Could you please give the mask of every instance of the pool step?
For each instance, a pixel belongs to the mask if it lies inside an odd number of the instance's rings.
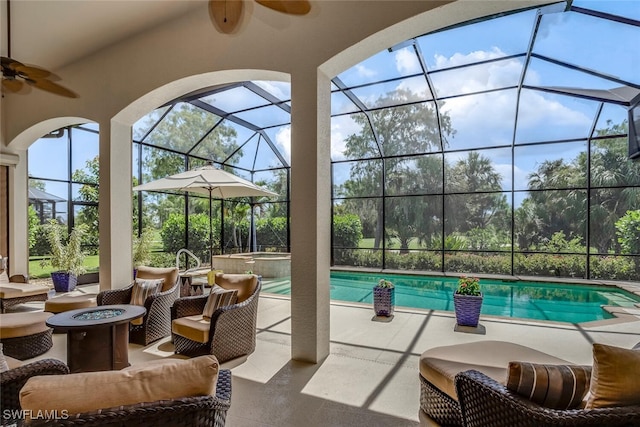
[[[602,306],[603,309],[611,314],[616,315],[620,314],[625,315],[632,315],[640,317],[640,307],[637,306],[633,307],[609,306]]]
[[[636,300],[632,298],[628,297],[623,294],[611,292],[598,292],[598,296],[599,295],[608,301],[609,304],[612,305],[629,306],[630,304],[634,304]]]

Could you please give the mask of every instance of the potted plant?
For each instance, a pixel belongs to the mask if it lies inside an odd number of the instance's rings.
[[[393,283],[385,279],[380,279],[373,289],[374,309],[376,316],[382,316],[389,317],[393,315],[395,302],[395,287]]]
[[[466,326],[477,327],[481,310],[483,298],[480,287],[480,280],[476,277],[461,276],[458,281],[458,285],[454,295],[454,305],[457,323],[460,326]]]
[[[145,228],[139,236],[134,236],[132,240],[132,260],[134,269],[133,274],[134,278],[136,277],[137,267],[144,265],[148,265],[150,262],[151,250],[153,242],[153,230],[149,228]]]
[[[82,240],[86,232],[86,226],[82,225],[74,227],[67,240],[66,238],[65,227],[52,219],[44,228],[51,251],[51,255],[49,259],[43,259],[40,264],[44,267],[50,264],[55,271],[51,272],[52,281],[57,292],[68,292],[76,288],[77,281],[77,277],[85,272],[84,262],[86,255],[83,251],[81,245]]]

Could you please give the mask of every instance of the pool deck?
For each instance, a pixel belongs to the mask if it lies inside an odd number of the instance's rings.
[[[427,424],[419,419],[419,390],[418,365],[420,354],[431,347],[477,341],[502,340],[529,346],[575,363],[591,364],[593,342],[630,348],[640,341],[640,316],[626,314],[619,318],[581,324],[576,324],[482,316],[480,323],[486,331],[484,335],[454,331],[455,321],[453,312],[397,309],[391,321],[377,321],[371,306],[333,302],[330,306],[330,354],[322,363],[312,364],[291,360],[291,314],[289,297],[262,294],[259,302],[257,350],[248,357],[222,364],[233,371],[233,386],[232,403],[226,425],[230,427],[276,426],[281,427],[374,426],[419,426]],[[129,344],[129,361],[133,364],[175,356],[168,337],[145,347]],[[51,357],[66,360],[66,334],[54,334],[54,348],[35,359]],[[20,305],[20,310],[42,310],[43,302]]]

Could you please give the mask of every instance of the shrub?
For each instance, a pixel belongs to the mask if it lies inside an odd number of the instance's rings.
[[[363,237],[361,220],[356,214],[345,214],[343,215],[334,215],[333,220],[333,243],[334,247],[347,248],[351,248],[358,247],[360,241]]]

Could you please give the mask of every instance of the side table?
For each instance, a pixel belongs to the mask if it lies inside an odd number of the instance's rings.
[[[67,334],[67,363],[72,373],[92,371],[118,370],[129,366],[128,357],[129,322],[134,319],[144,316],[146,312],[145,307],[134,305],[107,305],[97,307],[72,310],[57,314],[46,320],[47,325]]]

